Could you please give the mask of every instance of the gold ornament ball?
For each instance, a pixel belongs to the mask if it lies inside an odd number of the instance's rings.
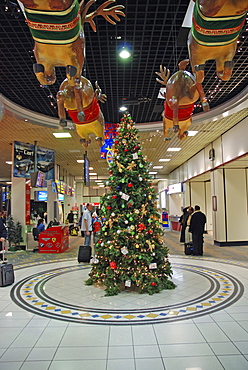
[[[135,247],[138,248],[139,248],[139,244],[136,244]]]
[[[134,238],[138,239],[139,237],[139,235],[135,235],[137,236]]]

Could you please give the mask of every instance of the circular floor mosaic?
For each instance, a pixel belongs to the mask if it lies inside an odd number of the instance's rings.
[[[203,268],[186,264],[173,263],[173,271],[177,278],[176,282],[177,288],[172,291],[166,291],[150,296],[145,294],[131,293],[124,292],[115,297],[104,297],[104,291],[99,288],[84,285],[84,278],[90,270],[90,265],[78,265],[47,270],[27,277],[14,285],[11,291],[11,297],[18,306],[35,314],[54,319],[72,322],[96,324],[119,325],[150,324],[190,319],[216,312],[234,303],[242,296],[244,288],[240,281],[228,274],[209,268]],[[77,281],[79,285],[75,287],[67,285],[65,281]],[[183,280],[192,281],[188,289],[183,284]],[[75,291],[75,299],[73,299],[73,287]],[[69,288],[70,294],[67,298]]]

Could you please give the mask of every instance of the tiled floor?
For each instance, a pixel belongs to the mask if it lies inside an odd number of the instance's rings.
[[[220,370],[248,370],[248,247],[215,247],[212,243],[210,235],[205,237],[204,257],[184,257],[182,245],[178,242],[179,237],[177,232],[166,232],[165,242],[170,248],[170,258],[174,271],[173,280],[177,285],[176,289],[151,296],[124,292],[114,297],[105,297],[103,291],[97,288],[85,286],[84,282],[90,267],[82,264],[78,265],[76,258],[44,264],[31,264],[24,268],[15,267],[16,283],[10,287],[0,288],[0,370],[72,370],[76,369],[93,370],[151,370]]]

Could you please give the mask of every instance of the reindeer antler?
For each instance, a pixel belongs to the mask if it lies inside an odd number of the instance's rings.
[[[156,78],[156,81],[162,84],[162,85],[166,85],[170,75],[170,70],[165,67],[163,68],[161,64],[160,66],[160,72],[154,72],[163,80],[158,80],[160,79]]]
[[[84,8],[83,10],[82,17],[82,21],[85,22],[89,22],[94,32],[96,32],[96,25],[94,21],[93,20],[96,16],[101,15],[110,23],[114,25],[117,23],[109,17],[112,16],[116,21],[120,21],[120,19],[117,15],[124,16],[125,18],[125,14],[119,9],[124,9],[124,5],[116,5],[110,8],[106,7],[111,4],[117,2],[114,0],[108,0],[106,1],[101,5],[93,12],[87,15],[86,14],[89,8],[96,0],[90,0]]]

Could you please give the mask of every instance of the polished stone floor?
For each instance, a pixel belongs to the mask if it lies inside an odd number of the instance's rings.
[[[26,253],[24,259],[18,258],[13,254],[7,257],[15,263],[15,282],[11,287],[0,288],[0,370],[7,370],[72,370],[76,369],[93,370],[151,370],[220,370],[248,370],[248,247],[218,247],[214,246],[210,235],[205,235],[204,257],[185,256],[177,232],[165,232],[165,243],[170,247],[170,259],[173,269],[173,280],[177,286],[176,290],[164,291],[152,296],[125,291],[115,297],[105,297],[103,289],[83,285],[90,268],[90,264],[78,264],[76,256],[77,246],[81,244],[80,237],[71,237],[71,252],[57,257],[50,254],[41,260],[39,255]]]

